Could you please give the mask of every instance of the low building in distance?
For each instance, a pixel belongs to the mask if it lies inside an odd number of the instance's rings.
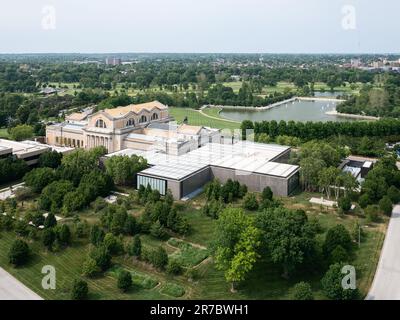
[[[9,140],[4,139],[0,139],[0,158],[4,158],[12,156],[25,161],[29,165],[34,165],[38,163],[38,160],[41,154],[45,153],[47,151],[51,151],[53,150],[64,154],[70,152],[74,150],[73,148],[63,147],[51,146],[34,141],[28,141],[30,140],[20,142]]]
[[[122,64],[122,60],[119,58],[112,57],[108,57],[105,62],[107,66],[108,65],[115,66],[120,65]]]

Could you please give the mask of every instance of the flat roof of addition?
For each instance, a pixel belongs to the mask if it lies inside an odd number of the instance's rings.
[[[173,162],[165,163],[154,166],[144,170],[138,174],[149,175],[168,179],[177,180],[181,180],[191,175],[208,167],[208,165],[201,164],[179,163]]]
[[[12,153],[12,148],[4,146],[1,146],[0,144],[0,155],[3,155]]]
[[[18,156],[19,157],[24,157],[25,155],[29,155],[28,156],[44,152],[50,149],[49,146],[45,145],[32,141],[24,141],[20,142],[9,140],[4,139],[0,139],[0,146],[12,149],[13,154]]]
[[[251,142],[244,141],[231,145],[227,145],[214,143],[210,143],[202,147],[180,156],[170,155],[154,150],[148,151],[144,151],[132,149],[126,149],[106,155],[106,157],[119,156],[130,156],[135,155],[144,157],[152,167],[143,171],[141,173],[172,179],[179,180],[208,166],[221,167],[246,172],[269,175],[283,178],[287,178],[299,170],[299,166],[291,165],[272,161],[291,149],[286,146],[260,144]]]
[[[50,148],[51,151],[56,151],[60,153],[65,154],[73,151],[76,148],[70,147],[66,147],[51,145],[47,144],[43,144],[39,142],[35,141],[26,141],[27,144],[35,146],[34,145],[41,147],[46,147]]]

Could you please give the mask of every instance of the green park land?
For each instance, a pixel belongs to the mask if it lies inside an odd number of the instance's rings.
[[[126,255],[113,257],[113,266],[104,274],[95,278],[86,278],[82,276],[82,265],[91,247],[87,238],[80,239],[75,237],[70,247],[51,252],[44,248],[40,241],[29,242],[33,253],[30,263],[22,267],[14,268],[8,262],[7,254],[12,243],[16,236],[14,232],[0,231],[0,266],[33,290],[46,299],[69,299],[71,285],[74,279],[83,277],[89,284],[90,299],[261,299],[290,299],[292,286],[301,281],[306,281],[310,283],[316,299],[324,299],[320,283],[323,274],[319,272],[295,275],[288,280],[281,277],[281,269],[268,261],[259,261],[247,280],[238,286],[236,293],[230,293],[230,284],[225,281],[223,272],[216,270],[210,251],[210,245],[213,240],[216,221],[201,212],[206,199],[201,194],[197,198],[179,205],[182,214],[186,216],[193,229],[189,235],[181,237],[171,233],[168,240],[161,241],[148,235],[141,235],[143,248],[156,248],[160,246],[165,248],[170,257],[179,259],[184,267],[197,269],[199,276],[194,280],[189,280],[185,275],[173,276],[157,270],[148,264]],[[387,225],[387,217],[380,223],[367,223],[364,218],[355,214],[339,215],[337,209],[309,204],[309,198],[318,194],[302,193],[292,197],[281,199],[285,207],[292,209],[304,209],[310,218],[315,216],[323,230],[318,236],[320,244],[329,228],[338,224],[342,224],[351,230],[357,220],[362,225],[365,235],[359,249],[355,250],[351,262],[357,269],[357,283],[362,295],[366,295],[373,279],[380,253]],[[57,286],[55,290],[44,290],[41,285],[43,275],[41,271],[44,265],[51,265],[56,268]],[[117,287],[117,274],[124,269],[132,273],[134,286],[128,293],[122,293]],[[78,213],[82,222],[86,220],[89,225],[99,222],[99,215],[90,208]],[[35,203],[35,199],[18,204],[18,212],[22,215]],[[138,218],[143,212],[143,207],[135,206],[128,212]],[[73,224],[72,218],[66,218],[61,223]],[[238,200],[232,205],[239,208],[242,200]],[[354,246],[359,246],[355,241]]]

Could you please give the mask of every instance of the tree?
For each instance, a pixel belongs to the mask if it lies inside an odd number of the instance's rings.
[[[342,280],[345,275],[341,272],[342,268],[342,265],[338,263],[330,266],[329,269],[324,276],[321,281],[322,288],[326,296],[331,299],[336,300],[353,300],[359,298],[359,293],[358,289],[344,289],[342,285]]]
[[[168,264],[166,269],[167,273],[174,275],[178,275],[182,273],[183,270],[181,265],[180,262],[175,259],[171,260],[170,260]]]
[[[248,120],[243,120],[241,124],[242,135],[242,139],[245,140],[246,140],[247,136],[247,130],[254,130],[254,125],[252,121]]]
[[[53,169],[49,168],[36,168],[38,169],[34,169],[27,173],[24,177],[24,181],[27,186],[31,188],[33,192],[38,193],[39,193],[48,185],[52,182],[56,180],[56,175]]]
[[[0,159],[0,181],[2,181],[2,183],[14,181],[23,177],[25,173],[29,170],[29,168],[27,164],[24,160],[20,159],[16,159],[12,157],[6,157],[8,158]]]
[[[51,228],[56,226],[57,225],[57,221],[55,216],[54,214],[50,212],[46,217],[44,221],[44,227],[47,228]]]
[[[361,195],[359,198],[358,202],[361,208],[365,209],[368,205],[372,203],[370,199],[368,194],[364,193],[366,194]]]
[[[48,229],[43,230],[42,238],[42,242],[44,246],[48,248],[48,250],[52,250],[53,245],[56,239],[56,235],[53,229],[50,228]]]
[[[164,248],[160,246],[152,253],[151,262],[156,268],[163,270],[166,266],[168,263],[168,255]]]
[[[123,247],[121,241],[111,233],[107,233],[104,238],[103,243],[103,245],[107,248],[108,252],[112,255],[116,255],[120,254],[123,250]]]
[[[71,182],[63,180],[59,180],[51,183],[43,189],[38,201],[41,209],[45,210],[49,210],[53,208],[61,208],[65,196],[68,192],[73,191],[73,186]]]
[[[33,127],[28,125],[19,125],[10,129],[10,134],[13,140],[20,141],[29,139],[33,137],[34,133]]]
[[[85,205],[89,204],[90,202],[94,200],[99,196],[104,197],[108,195],[113,187],[113,182],[111,177],[107,174],[103,172],[98,169],[94,169],[82,177],[77,191],[81,193],[84,197],[85,201]]]
[[[324,253],[327,255],[330,255],[334,249],[338,246],[340,246],[348,252],[350,252],[350,251],[352,247],[352,243],[351,236],[349,232],[343,225],[340,224],[330,228],[327,233],[325,239],[323,246]]]
[[[61,179],[69,180],[74,184],[72,185],[78,186],[80,182],[84,175],[89,173],[94,170],[98,169],[100,157],[107,153],[105,147],[97,147],[89,150],[78,149],[62,157],[61,166],[57,170],[58,173]]]
[[[24,201],[25,201],[33,197],[34,196],[32,191],[30,188],[24,187],[20,187],[16,189],[14,193],[15,195],[15,199],[20,202],[21,202],[22,207],[24,205]]]
[[[73,283],[71,295],[71,298],[74,300],[83,300],[87,299],[88,295],[88,285],[86,281],[79,279],[75,279]]]
[[[245,215],[241,209],[233,208],[227,208],[221,212],[219,219],[217,221],[217,225],[215,233],[216,237],[213,246],[214,255],[217,269],[224,271],[226,280],[231,282],[231,290],[234,290],[235,283],[242,281],[246,278],[247,274],[251,271],[258,256],[257,250],[260,244],[259,239],[260,235],[257,229],[253,226],[253,222],[251,218]]]
[[[137,222],[135,217],[131,215],[128,215],[126,218],[124,226],[124,234],[130,235],[132,236],[139,232],[140,232],[140,227]]]
[[[320,188],[326,195],[328,199],[331,197],[331,189],[335,184],[337,176],[340,174],[340,170],[338,168],[334,167],[327,167],[329,168],[324,168],[321,172],[320,171],[318,184]]]
[[[90,240],[93,245],[98,246],[103,242],[105,234],[103,230],[100,226],[95,224],[95,225],[92,226],[90,230]]]
[[[62,224],[61,227],[57,227],[56,232],[57,239],[59,242],[61,244],[66,246],[70,244],[71,242],[71,232],[69,226],[65,224]]]
[[[90,257],[94,259],[96,261],[96,265],[99,267],[101,271],[105,271],[110,267],[112,258],[111,255],[107,249],[104,245],[92,249],[90,253]]]
[[[21,220],[18,220],[14,222],[14,230],[16,234],[22,237],[25,237],[29,235],[29,231],[28,226],[25,221]]]
[[[377,202],[387,193],[388,187],[388,186],[384,177],[382,176],[378,176],[374,174],[370,174],[375,170],[373,168],[373,170],[369,172],[363,184],[362,185],[362,189],[363,193],[367,194],[372,203],[376,203]]]
[[[62,211],[65,216],[69,216],[72,213],[81,209],[87,205],[87,201],[84,194],[78,190],[74,191],[72,191],[65,194],[63,201]]]
[[[165,238],[166,234],[164,227],[161,224],[159,220],[158,220],[154,223],[153,223],[150,229],[150,234],[154,237],[158,239],[162,239]]]
[[[380,218],[380,210],[379,206],[375,205],[368,205],[364,210],[366,217],[369,222],[379,222]]]
[[[61,165],[62,153],[60,153],[56,151],[48,151],[42,154],[41,154],[38,160],[38,163],[40,167],[46,167],[55,169],[59,167]]]
[[[292,298],[295,300],[314,300],[314,296],[310,284],[306,282],[299,282],[293,287],[292,292]]]
[[[300,266],[311,261],[315,253],[316,240],[315,239],[315,228],[309,222],[307,216],[304,211],[300,210],[295,211],[281,207],[276,208],[267,209],[256,218],[256,225],[262,233],[262,247],[265,251],[265,255],[274,263],[281,264],[283,271],[283,277],[287,278]]]
[[[351,199],[347,196],[345,197],[343,197],[339,198],[338,203],[339,208],[345,213],[349,212],[351,208]]]
[[[384,196],[379,202],[379,207],[383,212],[385,214],[388,216],[389,216],[392,214],[393,206],[391,199],[390,200],[389,196]]]
[[[391,200],[393,204],[396,204],[400,202],[400,190],[394,186],[390,186],[387,192],[387,195]]]
[[[262,192],[262,199],[263,201],[266,200],[272,201],[273,199],[273,193],[270,187],[268,186],[264,188]]]
[[[45,218],[41,211],[37,211],[33,213],[31,217],[32,221],[32,222],[34,225],[34,226],[38,227],[44,224]]]
[[[137,257],[140,257],[142,248],[140,237],[139,235],[136,235],[133,240],[129,245],[128,247],[128,251],[129,255]]]
[[[329,259],[331,264],[347,262],[349,256],[347,251],[340,245],[337,245],[335,249],[334,248],[330,254],[330,259]]]
[[[301,181],[304,189],[310,191],[314,191],[319,184],[319,176],[322,171],[326,165],[324,161],[321,159],[310,157],[308,158],[303,158],[300,162],[301,169],[300,174]]]
[[[95,260],[89,256],[88,256],[84,263],[83,262],[82,274],[85,276],[89,277],[93,277],[95,276],[101,271],[97,264]]]
[[[123,292],[127,292],[132,286],[132,278],[131,273],[125,270],[123,270],[119,273],[118,277],[118,281],[117,285],[119,289]]]
[[[254,193],[249,193],[244,197],[243,204],[243,208],[251,211],[255,211],[258,209],[259,205],[259,204],[256,197]]]
[[[12,244],[9,250],[8,255],[8,259],[9,263],[14,265],[15,266],[19,266],[23,265],[29,260],[30,254],[30,249],[28,245],[25,241],[18,239],[16,239]]]
[[[120,185],[135,185],[135,178],[137,173],[147,168],[148,166],[147,160],[139,156],[134,155],[132,156],[115,156],[108,159],[105,163],[106,171],[113,179],[115,184]]]
[[[242,233],[238,242],[235,246],[234,250],[234,254],[232,259],[230,263],[230,268],[225,271],[225,279],[233,284],[231,290],[234,291],[234,284],[245,280],[248,273],[251,271],[259,256],[257,250],[260,244],[260,231],[253,226],[248,226]]]

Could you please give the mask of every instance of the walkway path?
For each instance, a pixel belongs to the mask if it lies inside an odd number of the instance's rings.
[[[7,198],[11,198],[15,196],[15,190],[24,186],[25,185],[24,181],[23,183],[20,183],[7,188],[1,189],[0,192],[0,200],[6,200]]]
[[[199,113],[206,117],[217,120],[222,121],[224,121],[234,123],[240,123],[242,122],[227,119],[223,118],[220,117],[220,118],[212,116],[209,115],[203,112],[203,109],[198,110]]]
[[[10,274],[4,270],[5,269],[0,268],[0,300],[43,300],[42,298],[15,278]]]
[[[399,248],[400,240],[400,205],[396,205],[393,210],[392,216],[390,220],[380,258],[373,282],[369,292],[366,298],[368,300],[400,300],[400,246]]]

